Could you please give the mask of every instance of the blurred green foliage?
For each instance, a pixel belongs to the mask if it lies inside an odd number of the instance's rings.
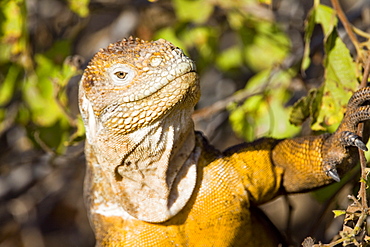
[[[276,138],[283,138],[296,134],[301,129],[295,126],[294,126],[289,123],[289,111],[285,104],[290,98],[288,88],[295,70],[280,70],[275,73],[267,69],[258,73],[249,80],[245,89],[242,89],[255,94],[255,96],[249,97],[242,105],[232,104],[228,107],[231,112],[230,120],[235,131],[247,140],[254,140],[258,136],[266,135],[273,136]]]
[[[33,52],[29,39],[26,0],[5,0],[0,3],[0,69],[0,134],[13,124],[20,124],[26,127],[29,138],[35,145],[56,153],[62,153],[67,145],[73,141],[70,137],[77,138],[77,134],[82,135],[80,120],[71,117],[67,107],[68,101],[65,92],[68,80],[79,73],[78,68],[69,63],[62,63],[71,53],[71,41],[67,40],[56,41],[48,51],[41,53]],[[82,3],[78,1],[70,1],[72,7],[75,2]],[[81,15],[86,14],[81,6]],[[86,10],[88,2],[84,2]]]
[[[90,1],[88,0],[68,0],[68,3],[71,10],[76,13],[80,16],[83,17],[87,17],[89,13],[89,11],[88,6]]]
[[[196,49],[198,53],[197,64],[200,70],[214,63],[221,71],[231,74],[246,66],[256,74],[246,84],[245,90],[252,92],[259,90],[260,95],[247,99],[242,105],[232,104],[228,107],[230,111],[230,121],[235,132],[247,140],[252,140],[263,134],[269,134],[276,137],[284,137],[291,136],[298,132],[298,128],[289,124],[288,120],[289,110],[284,107],[285,103],[289,100],[289,87],[292,76],[297,73],[290,70],[280,70],[272,76],[275,72],[289,55],[291,47],[290,40],[273,19],[265,16],[261,2],[256,0],[234,1],[201,1],[175,0],[174,6],[178,21],[175,25],[159,30],[156,34],[156,38],[165,38],[186,50]],[[237,40],[235,44],[225,49],[220,49],[221,45],[220,38],[225,31],[231,31],[235,36]],[[210,25],[206,23],[215,9],[224,13],[227,21],[219,25]],[[247,10],[249,9],[261,11],[257,14]],[[193,25],[185,25],[191,23]]]
[[[156,35],[173,41],[179,46],[188,49],[196,49],[200,55],[199,64],[201,69],[211,63],[216,64],[218,68],[226,73],[238,70],[244,65],[253,71],[255,75],[247,81],[245,90],[259,94],[247,99],[243,104],[231,104],[228,108],[230,112],[230,121],[235,131],[241,136],[249,141],[266,134],[279,138],[292,136],[300,130],[290,124],[301,126],[306,119],[310,118],[311,128],[316,131],[334,131],[342,118],[348,99],[358,86],[359,76],[355,69],[360,65],[356,64],[349,51],[337,33],[336,29],[338,21],[335,10],[316,1],[308,16],[305,29],[305,49],[304,56],[300,59],[301,69],[296,66],[285,66],[284,62],[292,55],[290,40],[275,21],[260,14],[251,13],[245,9],[257,9],[261,6],[259,1],[248,0],[242,1],[199,1],[175,0],[174,5],[179,23],[159,31]],[[314,90],[306,97],[297,102],[293,108],[285,107],[291,96],[290,84],[293,78],[298,77],[310,66],[310,43],[313,30],[318,25],[322,27],[324,37],[325,58],[322,64],[325,70],[324,75],[324,81],[320,88]],[[227,17],[227,22],[223,25],[205,25],[215,8],[221,9]],[[233,46],[220,50],[220,38],[225,30],[232,31],[237,40]],[[193,23],[191,27],[185,23]],[[290,118],[290,123],[284,120]]]

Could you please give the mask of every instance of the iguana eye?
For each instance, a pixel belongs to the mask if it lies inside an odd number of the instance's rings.
[[[118,71],[113,74],[119,79],[124,79],[126,77],[127,73],[122,71]]]
[[[122,86],[130,83],[135,76],[136,74],[133,68],[130,67],[124,64],[116,64],[114,65],[108,69],[108,73],[109,73],[112,80],[115,85]]]

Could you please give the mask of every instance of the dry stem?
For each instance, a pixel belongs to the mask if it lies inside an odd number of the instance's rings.
[[[366,195],[366,184],[365,182],[367,178],[366,167],[366,159],[363,151],[359,149],[360,162],[361,166],[361,183],[359,193],[359,195],[361,198],[363,208],[368,208],[367,200]],[[369,75],[370,69],[370,56],[368,56],[366,62],[363,77],[360,86],[360,88],[366,87]],[[362,137],[364,127],[364,123],[360,123],[358,126],[357,134]]]
[[[357,39],[357,38],[353,31],[352,26],[349,22],[340,5],[338,1],[339,0],[331,0],[333,7],[337,13],[338,18],[339,18],[343,25],[345,30],[354,46],[356,50],[357,56],[359,61],[363,61],[362,59],[362,55],[358,40]]]

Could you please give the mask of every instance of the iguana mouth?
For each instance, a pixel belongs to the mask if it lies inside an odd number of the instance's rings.
[[[114,104],[105,107],[99,116],[99,118],[105,127],[118,134],[124,134],[129,133],[154,122],[168,114],[177,106],[180,104],[190,104],[195,105],[200,96],[199,81],[198,74],[194,71],[190,70],[168,82],[164,85],[157,89],[151,94],[137,100],[126,102],[121,100]],[[167,100],[161,100],[165,98]]]
[[[171,80],[169,80],[166,82],[161,83],[160,86],[153,87],[151,90],[147,90],[142,93],[140,98],[138,95],[137,97],[136,95],[134,100],[127,101],[124,101],[125,103],[137,101],[145,99],[149,97],[157,92],[161,90],[165,87],[171,85],[176,81],[179,80],[185,76],[189,74],[195,73],[195,74],[197,73],[195,69],[194,70],[190,70],[176,77]],[[192,83],[189,83],[189,85],[190,87]]]

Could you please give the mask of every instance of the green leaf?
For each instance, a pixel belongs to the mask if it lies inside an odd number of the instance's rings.
[[[55,94],[53,85],[52,80],[53,76],[60,68],[54,65],[51,60],[40,54],[36,54],[35,58],[37,65],[36,70],[36,74],[29,75],[25,82],[23,90],[22,89],[24,99],[30,109],[33,122],[40,126],[50,126],[56,123],[61,116],[62,112],[57,104],[55,100]]]
[[[54,54],[51,52],[49,57],[43,54],[36,54],[35,59],[36,63],[35,68],[35,73],[28,76],[24,83],[23,97],[29,111],[22,111],[22,116],[27,116],[27,112],[33,124],[31,129],[28,130],[30,136],[34,143],[44,148],[47,147],[58,153],[62,153],[65,148],[65,144],[68,144],[68,140],[72,129],[78,127],[74,121],[67,115],[67,99],[65,91],[65,87],[69,79],[76,74],[77,69],[66,64],[60,65],[53,60],[60,58],[60,54]],[[81,133],[80,129],[77,130]]]
[[[304,56],[302,62],[302,70],[307,69],[310,63],[310,43],[312,34],[314,29],[317,24],[321,25],[324,35],[324,44],[327,39],[333,31],[337,25],[338,21],[335,11],[331,8],[325,5],[319,4],[313,7],[308,15],[305,27],[305,35],[304,39],[305,41]]]
[[[175,28],[170,27],[166,27],[156,32],[154,39],[158,39],[162,38],[169,41],[176,46],[181,48],[184,52],[188,54],[187,50],[187,47],[185,43],[182,39],[178,37],[175,31]]]
[[[51,149],[58,154],[62,154],[65,149],[65,144],[69,137],[69,127],[68,123],[65,119],[59,118],[54,124],[47,126],[36,126],[32,129],[29,130],[33,131],[30,134],[31,138],[33,137],[35,143],[41,146],[44,145]],[[35,138],[35,136],[36,135],[39,137]]]
[[[349,51],[343,42],[338,36],[336,31],[333,31],[331,35],[329,36],[325,45],[325,49],[326,55],[324,63],[325,71],[325,80],[323,84],[323,90],[320,109],[319,107],[316,121],[312,125],[312,130],[327,130],[328,125],[335,129],[339,124],[343,116],[349,99],[358,86],[358,83],[356,73],[356,65],[351,56]]]
[[[12,48],[12,53],[16,54],[25,49],[23,42],[19,42],[22,37],[25,26],[25,16],[23,16],[24,12],[22,8],[23,8],[24,1],[8,1],[5,5],[5,2],[0,5],[4,15],[4,20],[1,24],[2,36],[2,41],[8,44],[12,45],[13,49]]]
[[[270,78],[270,70],[265,70],[250,79],[245,90],[252,93],[257,93],[257,95],[249,98],[240,106],[231,105],[229,109],[231,111],[230,116],[230,122],[235,132],[248,141],[252,141],[257,137],[267,134],[276,138],[284,138],[296,134],[300,129],[288,123],[289,108],[284,106],[289,99],[289,92],[287,89],[290,84],[292,73],[291,71],[280,71]]]
[[[303,97],[295,103],[293,107],[290,115],[289,120],[290,123],[295,125],[296,126],[302,125],[305,120],[311,115],[312,111],[312,105],[316,97],[317,91],[317,89],[312,89],[308,94],[306,97]]]
[[[263,97],[261,95],[257,95],[250,98],[245,101],[242,106],[236,107],[230,107],[231,112],[229,118],[229,120],[233,129],[237,134],[245,139],[245,140],[250,141],[256,139],[257,125],[256,120],[260,118],[259,114],[258,109],[262,112],[266,110],[261,108],[266,106],[262,105],[263,101]]]
[[[200,24],[206,22],[211,14],[212,14],[214,6],[212,5],[210,1],[202,0],[174,0],[173,2],[176,14],[177,17],[179,21],[188,22],[192,22]]]
[[[303,97],[295,103],[290,114],[289,121],[291,123],[295,125],[295,126],[299,126],[303,124],[304,121],[310,117],[311,118],[310,122],[310,126],[311,125],[316,122],[319,113],[322,106],[322,103],[323,88],[322,86],[319,88],[310,90],[310,91],[307,96]]]
[[[217,37],[219,37],[217,28],[206,26],[197,26],[190,29],[185,28],[181,27],[171,28],[165,28],[156,33],[156,38],[163,38],[170,41],[175,45],[182,48],[186,54],[188,54],[187,50],[190,50],[195,48],[200,56],[197,59],[197,65],[198,71],[200,71],[209,64],[214,63],[215,57],[217,54],[217,43],[218,45]]]
[[[6,76],[3,81],[0,85],[0,106],[5,104],[9,102],[13,96],[17,83],[22,72],[22,70],[18,65],[14,64],[12,64],[8,69]]]
[[[214,28],[206,26],[199,26],[186,31],[185,29],[180,38],[186,43],[187,47],[195,47],[198,51],[200,54],[202,59],[207,60],[213,60],[214,56],[215,56],[216,42],[217,36],[218,38],[217,32]]]
[[[301,68],[302,71],[306,70],[309,66],[311,61],[310,58],[310,44],[313,31],[316,24],[315,19],[315,15],[316,13],[314,9],[311,9],[310,14],[309,12],[308,17],[305,24],[305,29],[304,38],[305,44],[303,57],[302,61]]]
[[[83,121],[81,115],[79,115],[75,122],[76,122],[76,129],[74,133],[70,136],[68,141],[65,144],[65,146],[70,146],[75,144],[85,139],[85,129]]]
[[[10,1],[4,1],[0,2],[0,16],[3,17],[0,23],[0,46],[1,50],[0,55],[0,61],[8,61],[11,57],[20,64],[27,69],[31,67],[32,63],[29,54],[28,42],[27,25],[26,23],[27,19],[27,14],[25,2],[24,0],[14,0]]]
[[[89,11],[88,6],[90,1],[88,0],[68,0],[69,6],[71,10],[77,14],[82,17],[87,17],[89,13]]]
[[[312,98],[310,108],[310,113],[311,119],[310,124],[311,126],[316,122],[322,106],[322,101],[324,89],[324,85],[321,85],[320,87],[316,89],[315,97]]]
[[[238,46],[233,46],[223,51],[217,56],[216,61],[217,66],[222,70],[225,71],[240,67],[242,65],[242,61],[241,48]]]
[[[346,213],[346,211],[344,210],[332,210],[332,211],[334,214],[334,218],[336,218],[342,215],[345,215]]]
[[[280,30],[277,26],[272,23],[265,21],[255,21],[252,27],[248,28],[242,27],[239,31],[240,36],[243,43],[243,56],[247,65],[253,70],[258,72],[259,71],[267,69],[282,63],[282,62],[287,56],[290,49],[290,42],[285,33]]]
[[[227,12],[227,16],[228,22],[229,24],[232,29],[237,31],[242,28],[245,27],[245,23],[246,19],[245,15],[244,15],[239,11],[229,11]]]
[[[338,20],[336,16],[336,12],[331,8],[325,5],[320,4],[315,10],[316,11],[315,18],[315,23],[320,24],[323,30],[324,36],[324,42],[331,34],[336,26],[337,26]]]

